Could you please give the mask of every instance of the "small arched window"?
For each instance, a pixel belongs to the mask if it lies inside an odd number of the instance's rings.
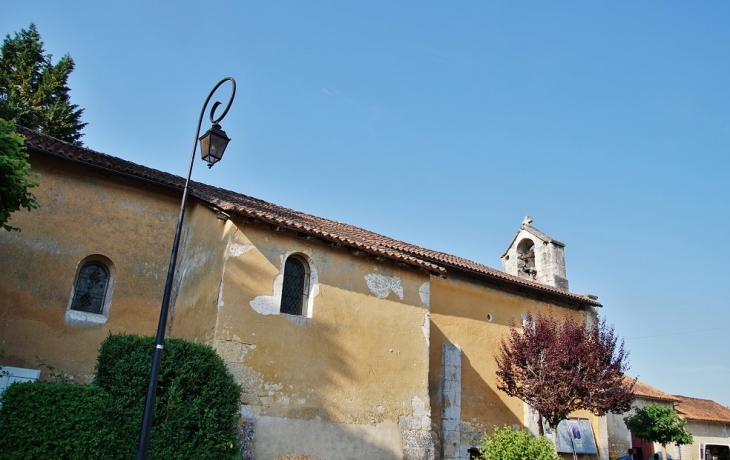
[[[103,312],[110,279],[110,275],[108,269],[101,263],[97,261],[93,261],[86,264],[80,269],[77,278],[74,288],[74,294],[70,309],[89,313],[100,314]]]
[[[282,313],[294,315],[303,315],[303,310],[307,305],[309,290],[309,267],[307,262],[296,256],[291,256],[286,259],[284,270],[280,311]]]

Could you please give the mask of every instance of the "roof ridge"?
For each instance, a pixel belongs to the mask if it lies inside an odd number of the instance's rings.
[[[675,406],[675,410],[686,418],[691,420],[695,420],[725,423],[730,423],[730,409],[715,401],[710,399],[691,397],[680,395],[674,395],[677,399],[677,403]]]
[[[471,260],[439,251],[429,249],[389,237],[363,228],[302,212],[247,195],[200,182],[191,181],[191,195],[225,210],[289,227],[294,230],[336,242],[423,268],[429,271],[442,274],[447,272],[447,267],[456,268],[515,286],[521,286],[557,296],[558,298],[595,306],[602,306],[599,302],[584,295],[560,290],[554,287],[523,279]],[[26,144],[34,150],[61,157],[84,164],[148,181],[164,186],[179,189],[183,189],[185,179],[176,175],[145,166],[84,147],[71,144],[21,126],[17,126],[18,132],[26,137]]]

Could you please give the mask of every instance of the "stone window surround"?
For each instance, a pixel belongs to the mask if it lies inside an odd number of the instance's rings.
[[[82,326],[101,325],[106,323],[110,309],[114,283],[116,278],[116,271],[113,262],[106,256],[99,254],[92,254],[82,259],[77,266],[73,282],[68,304],[66,308],[65,319],[66,324]],[[107,270],[109,275],[101,313],[93,313],[76,310],[71,309],[73,302],[79,274],[82,268],[88,264],[94,262],[103,265]]]
[[[280,272],[277,276],[281,276],[281,283],[275,283],[275,294],[279,301],[279,308],[281,308],[281,300],[286,261],[290,258],[295,258],[303,264],[306,275],[305,285],[303,291],[302,311],[300,315],[294,315],[286,313],[280,311],[279,314],[288,318],[297,324],[308,324],[312,317],[313,309],[313,293],[314,287],[317,282],[317,277],[313,275],[313,262],[310,256],[302,252],[291,252],[286,254],[282,259],[282,264]]]

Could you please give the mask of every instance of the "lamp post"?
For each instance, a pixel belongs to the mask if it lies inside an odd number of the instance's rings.
[[[236,86],[235,79],[227,77],[216,84],[208,96],[201,110],[190,161],[190,164],[183,192],[181,205],[168,270],[159,319],[146,399],[136,458],[138,460],[146,460],[153,415],[156,393],[161,361],[170,300],[178,252],[190,182],[198,141],[200,141],[202,159],[207,162],[209,169],[221,159],[227,145],[230,140],[218,123],[226,116],[235,96]],[[230,98],[223,112],[219,117],[215,118],[215,111],[221,103],[216,101],[210,111],[210,119],[212,126],[202,137],[200,133],[203,116],[208,104],[216,90],[227,81],[231,81],[232,89]]]

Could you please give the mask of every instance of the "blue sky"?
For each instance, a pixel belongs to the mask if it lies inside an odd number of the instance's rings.
[[[717,1],[573,2],[297,2],[81,2],[17,2],[0,17],[0,34],[12,33],[34,21],[55,59],[68,51],[77,63],[70,81],[73,102],[85,108],[85,144],[93,149],[180,175],[185,174],[200,107],[211,88],[224,76],[233,76],[238,82],[238,96],[222,125],[233,140],[222,163],[210,170],[197,163],[194,179],[495,266],[525,214],[532,215],[536,227],[566,243],[567,272],[572,291],[598,295],[606,315],[631,350],[632,374],[665,392],[712,399],[730,407],[730,301],[726,291],[730,253],[726,240],[730,222],[728,179],[730,136],[730,3]]]

